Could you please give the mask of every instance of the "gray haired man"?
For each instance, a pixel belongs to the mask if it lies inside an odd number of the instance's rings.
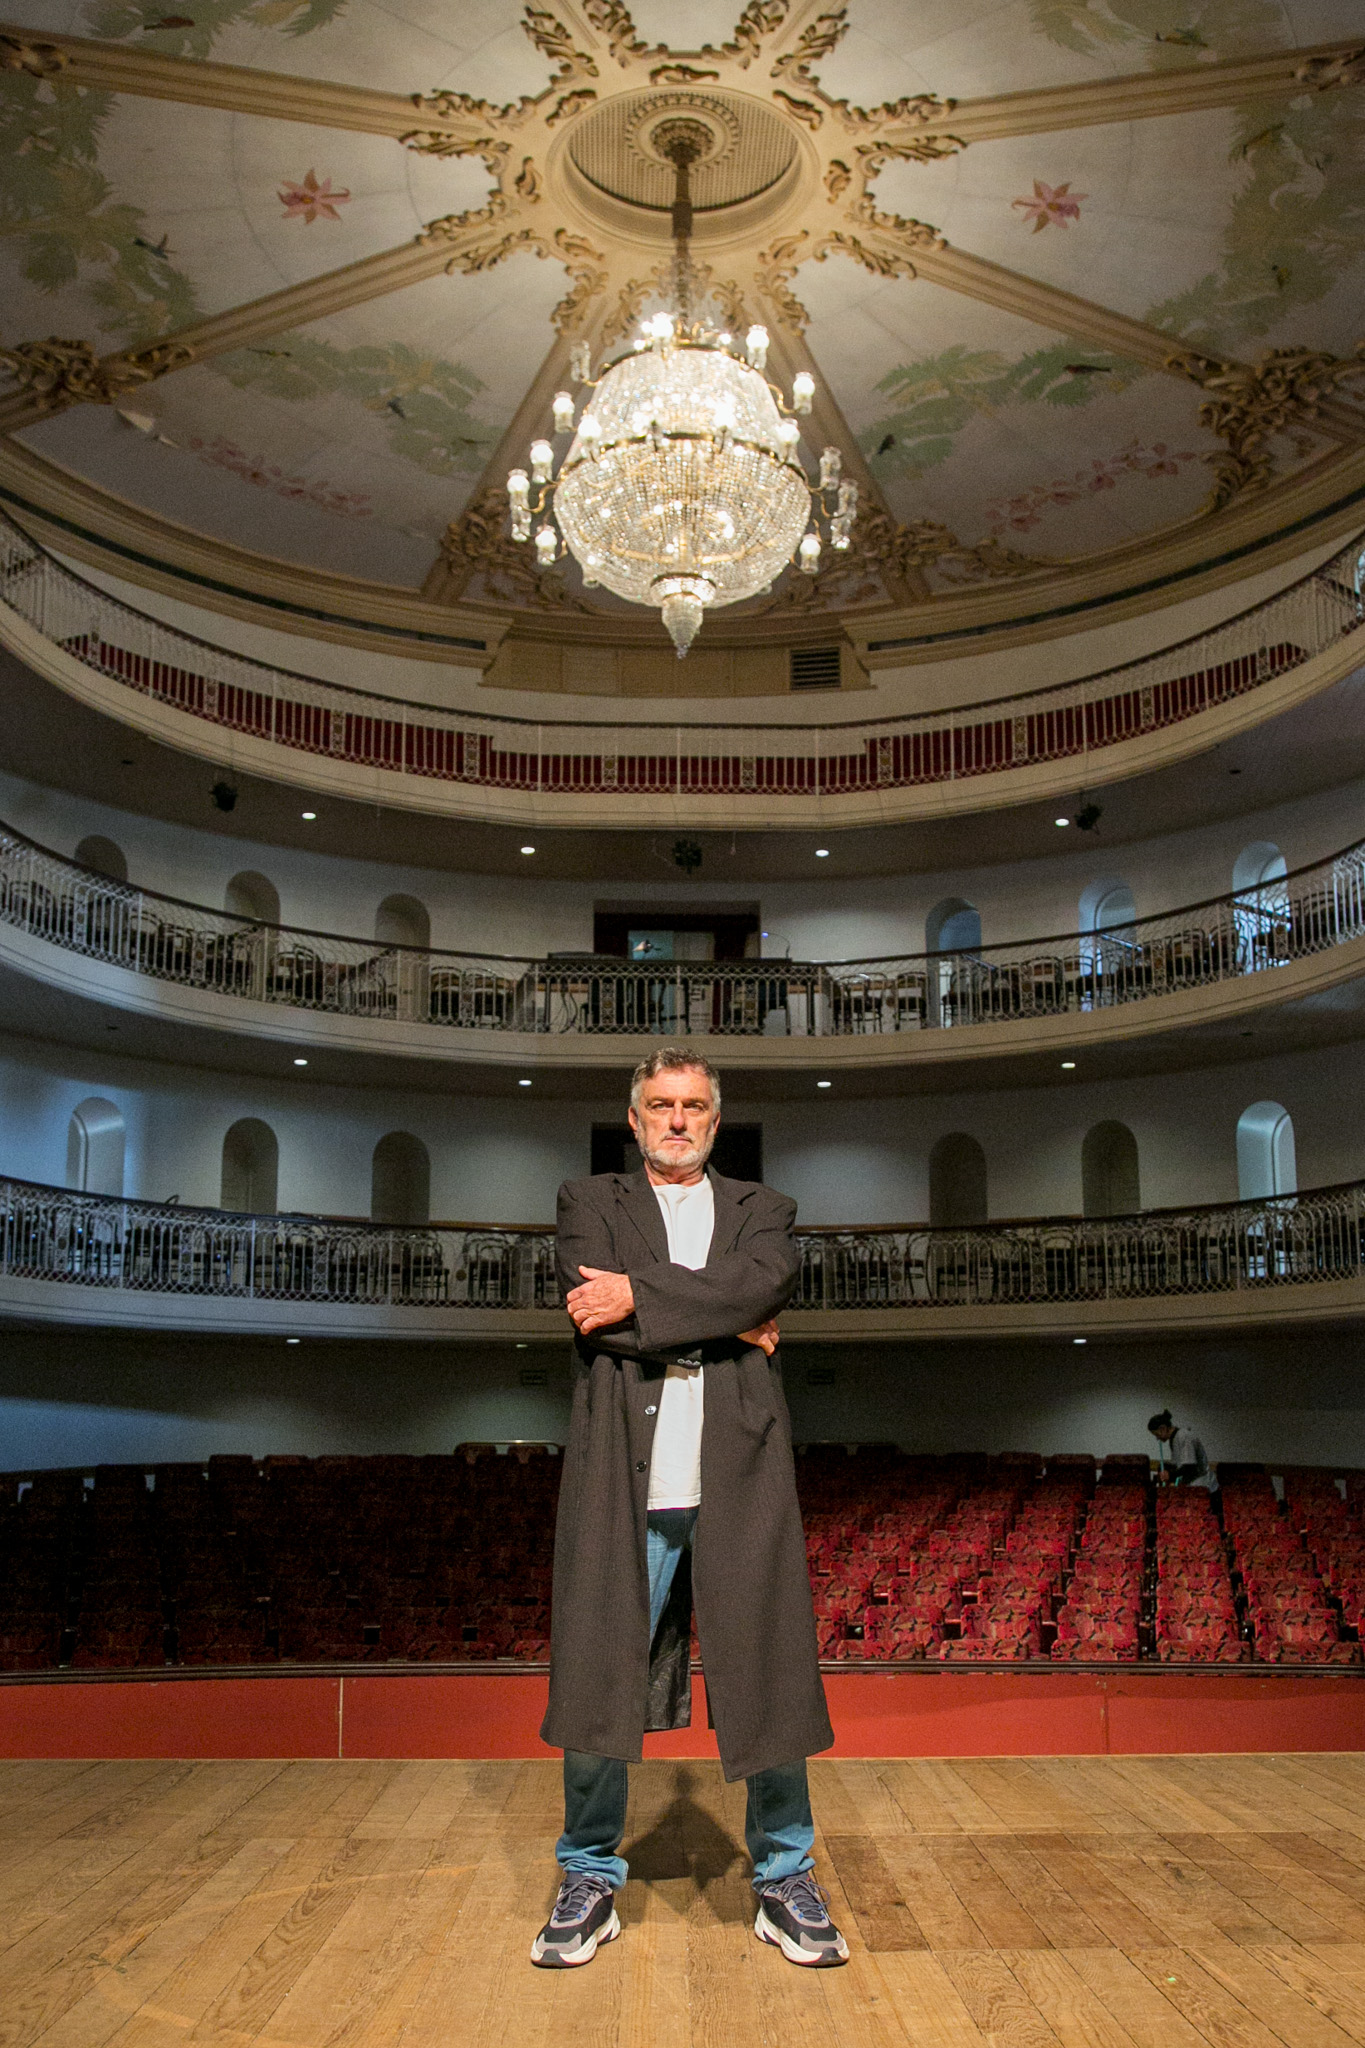
[[[641,1758],[643,1732],[690,1725],[690,1622],[694,1603],[711,1713],[726,1779],[747,1778],[746,1838],[758,1900],[755,1933],[796,1964],[824,1966],[846,1962],[849,1950],[814,1879],[806,1758],[833,1743],[820,1671],[774,1318],[791,1297],[799,1272],[794,1203],[761,1185],[722,1178],[707,1167],[719,1122],[720,1080],[710,1063],[685,1047],[664,1046],[635,1070],[629,1118],[645,1167],[566,1183],[559,1193],[557,1253],[560,1281],[577,1334],[573,1411],[561,1485],[554,1568],[550,1700],[541,1735],[564,1750],[565,1827],[555,1851],[564,1875],[552,1915],[533,1943],[532,1960],[545,1968],[581,1965],[621,1932],[613,1895],[623,1884],[628,1761]]]

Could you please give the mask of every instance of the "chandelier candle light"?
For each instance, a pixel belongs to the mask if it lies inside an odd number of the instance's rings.
[[[816,575],[821,555],[820,515],[825,515],[831,547],[847,550],[858,501],[857,484],[841,479],[840,449],[825,447],[814,488],[800,462],[798,414],[809,414],[816,385],[806,371],[795,375],[790,409],[764,375],[769,337],[764,327],[751,325],[743,342],[692,317],[690,169],[709,139],[701,125],[679,118],[659,140],[677,175],[673,211],[675,311],[654,314],[629,349],[594,374],[586,342],[574,348],[570,374],[593,393],[576,424],[573,395],[561,391],[553,401],[554,434],[574,436],[556,474],[554,445],[544,438],[531,443],[528,470],[516,468],[507,478],[513,539],[534,542],[538,563],[549,567],[564,548],[578,561],[587,587],[602,585],[624,599],[657,607],[680,658],[685,656],[708,607],[735,603],[765,590],[794,556],[803,573]]]

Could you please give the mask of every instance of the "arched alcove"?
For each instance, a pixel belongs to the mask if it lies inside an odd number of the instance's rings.
[[[396,1225],[425,1225],[430,1217],[430,1161],[426,1147],[418,1138],[407,1132],[390,1132],[380,1139],[374,1150],[372,1164],[371,1219],[377,1223]]]
[[[125,1139],[125,1118],[115,1104],[103,1098],[91,1097],[81,1102],[72,1113],[68,1128],[67,1159],[67,1185],[85,1192],[117,1196],[123,1194]]]
[[[268,1214],[276,1211],[278,1204],[278,1140],[270,1126],[258,1118],[243,1118],[233,1124],[224,1136],[221,1163],[220,1204],[223,1209],[252,1214]]]
[[[1093,1126],[1085,1135],[1082,1149],[1083,1211],[1087,1219],[1134,1215],[1141,1207],[1138,1145],[1132,1131],[1121,1121],[1105,1120]]]
[[[382,945],[426,949],[430,943],[430,918],[426,906],[412,896],[399,893],[386,897],[378,907],[375,919],[375,937]]]
[[[926,920],[926,952],[978,951],[982,942],[981,917],[975,906],[957,896],[941,900],[930,912]]]
[[[1287,865],[1284,855],[1272,841],[1256,841],[1243,848],[1237,857],[1233,869],[1233,891],[1239,894],[1252,891],[1261,892],[1271,885],[1284,880],[1287,874]]]
[[[73,857],[76,863],[108,879],[118,882],[127,882],[128,870],[126,856],[116,842],[102,835],[93,834],[85,836],[76,846]]]
[[[983,1147],[969,1134],[954,1131],[939,1138],[931,1150],[929,1168],[931,1225],[951,1227],[984,1224],[988,1216],[987,1166]]]
[[[1123,878],[1113,875],[1096,878],[1082,893],[1079,906],[1080,930],[1085,933],[1121,931],[1132,926],[1136,921],[1137,914],[1135,900],[1130,886]]]
[[[264,875],[256,870],[240,871],[227,884],[224,896],[224,908],[229,914],[267,925],[278,925],[280,921],[280,899],[275,885]]]
[[[1252,1104],[1239,1117],[1237,1128],[1238,1197],[1243,1200],[1258,1200],[1297,1192],[1296,1150],[1292,1118],[1281,1104],[1266,1100]]]

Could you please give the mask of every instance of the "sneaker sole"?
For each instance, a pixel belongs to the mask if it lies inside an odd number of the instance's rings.
[[[622,1933],[618,1914],[613,1910],[610,1919],[602,1925],[578,1953],[569,1955],[544,1942],[539,1934],[532,1943],[531,1958],[534,1965],[545,1968],[573,1968],[589,1963],[594,1957],[600,1945],[614,1940]]]
[[[765,1911],[760,1907],[755,1923],[754,1933],[761,1942],[779,1947],[787,1960],[797,1965],[807,1967],[836,1967],[848,1962],[849,1954],[846,1940],[840,1934],[837,1946],[831,1945],[821,1952],[813,1953],[802,1948],[766,1917]]]

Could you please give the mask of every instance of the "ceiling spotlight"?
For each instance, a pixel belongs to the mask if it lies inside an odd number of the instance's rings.
[[[524,1088],[529,1088],[533,1085],[531,1078],[520,1078],[518,1082],[519,1087]]]
[[[535,845],[521,845],[520,852],[523,856],[533,855],[536,851]]]
[[[1088,1341],[1086,1337],[1079,1336],[1072,1339],[1074,1345],[1081,1346],[1086,1345]]]
[[[317,819],[317,812],[310,810],[306,810],[301,813],[302,820],[311,822]]]
[[[239,795],[238,789],[223,778],[213,784],[209,793],[214,806],[223,812],[231,812],[235,806]]]
[[[1074,1070],[1077,1063],[1073,1060],[1065,1060],[1061,1062],[1062,1070]]]
[[[295,1345],[299,1344],[301,1340],[297,1337],[287,1337],[285,1341],[289,1345]]]
[[[306,1067],[309,1063],[306,1057],[299,1056],[294,1058],[293,1063],[296,1067]]]
[[[1055,826],[1059,828],[1068,828],[1071,823],[1070,818],[1065,816],[1057,816],[1054,821]]]
[[[816,1086],[820,1089],[828,1089],[833,1085],[829,1079],[822,1079],[817,1081]]]
[[[815,858],[828,858],[830,855],[830,850],[826,848],[817,848],[815,851]]]
[[[1102,807],[1093,801],[1082,806],[1077,812],[1073,821],[1077,829],[1083,832],[1090,832],[1096,829],[1102,814]]]

